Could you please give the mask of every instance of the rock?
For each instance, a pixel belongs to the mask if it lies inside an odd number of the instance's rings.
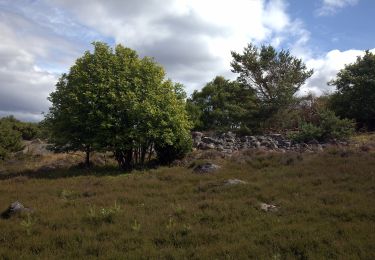
[[[260,209],[266,212],[277,212],[279,208],[277,206],[269,204],[264,203],[260,203]]]
[[[194,145],[198,145],[201,141],[203,134],[204,133],[198,132],[193,132],[192,135],[192,137]]]
[[[4,211],[1,215],[2,218],[9,218],[14,215],[17,214],[19,214],[25,212],[29,212],[33,211],[29,208],[24,207],[20,202],[16,201],[11,204],[6,211]]]
[[[221,168],[221,167],[215,164],[211,163],[206,163],[199,165],[195,167],[193,171],[196,173],[202,174],[211,173],[216,171]]]
[[[200,143],[198,147],[199,149],[204,150],[214,149],[217,147],[212,143]]]
[[[237,179],[229,179],[225,181],[225,185],[228,186],[243,184],[247,184],[247,182]]]
[[[261,149],[267,151],[277,151],[282,150],[282,151],[313,152],[322,151],[323,148],[325,148],[325,144],[320,144],[315,140],[313,140],[307,144],[305,143],[299,143],[293,142],[285,137],[284,135],[278,134],[273,134],[252,136],[248,136],[236,137],[236,135],[230,132],[215,136],[205,136],[200,132],[193,132],[192,134],[194,142],[194,147],[201,150],[206,150],[215,149],[224,154],[230,154],[236,151],[244,150],[249,149]],[[343,146],[346,144],[345,143],[339,144]]]
[[[258,141],[254,142],[255,149],[256,148],[260,148],[261,147],[261,143]]]
[[[45,165],[39,168],[39,171],[44,172],[48,172],[53,171],[57,169],[57,167],[53,165]]]

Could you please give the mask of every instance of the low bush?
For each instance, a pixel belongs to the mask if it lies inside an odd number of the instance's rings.
[[[341,119],[335,115],[333,111],[327,110],[322,111],[318,112],[317,121],[316,123],[302,121],[299,126],[299,132],[291,135],[291,139],[297,142],[307,142],[312,140],[323,141],[327,141],[335,139],[342,140],[347,138],[354,133],[354,122],[350,120],[346,119]]]

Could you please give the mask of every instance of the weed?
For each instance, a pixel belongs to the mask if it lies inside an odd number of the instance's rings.
[[[136,232],[139,232],[141,228],[141,225],[135,218],[134,221],[131,225],[131,229]]]
[[[29,237],[32,233],[32,230],[35,223],[35,222],[30,213],[29,213],[26,215],[26,219],[22,220],[20,224],[24,229],[25,227],[26,233]]]
[[[175,224],[174,219],[171,217],[170,217],[166,226],[167,229],[170,230],[174,228]]]
[[[117,203],[117,201],[115,201],[114,205],[111,207],[106,208],[102,207],[97,211],[95,207],[94,206],[90,206],[88,212],[87,217],[89,221],[95,224],[101,223],[103,222],[108,223],[112,223],[114,222],[114,218],[121,210],[120,206]]]

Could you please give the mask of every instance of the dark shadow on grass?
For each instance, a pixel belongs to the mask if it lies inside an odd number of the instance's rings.
[[[108,176],[117,176],[123,174],[130,174],[135,171],[139,172],[157,168],[157,165],[154,164],[143,167],[142,169],[135,168],[133,171],[120,169],[115,166],[95,166],[88,168],[83,167],[79,165],[72,166],[67,168],[46,169],[28,170],[16,173],[4,173],[0,174],[0,180],[6,180],[15,178],[19,177],[23,177],[37,179],[55,179],[75,177],[84,176],[93,176],[97,177]]]

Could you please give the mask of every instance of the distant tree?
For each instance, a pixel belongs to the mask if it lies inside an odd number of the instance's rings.
[[[195,91],[187,101],[189,114],[197,130],[216,130],[220,131],[235,130],[242,130],[246,129],[254,123],[253,118],[257,105],[254,91],[237,82],[228,80],[218,75],[215,79],[208,83],[199,91]]]
[[[363,57],[358,57],[355,63],[347,65],[337,74],[337,78],[329,82],[328,84],[336,86],[337,92],[333,94],[330,104],[332,108],[336,113],[337,115],[355,120],[360,128],[365,127],[371,130],[375,130],[375,55],[367,50]]]
[[[10,119],[14,118],[12,116],[11,118],[7,117],[9,118],[4,118],[0,119],[0,159],[5,159],[8,155],[9,153],[16,152],[22,149],[23,147],[21,141],[21,134],[19,131],[15,130],[12,123]]]
[[[4,117],[0,119],[2,122],[6,122],[15,130],[21,133],[21,136],[23,140],[31,140],[35,138],[39,135],[40,130],[38,124],[39,123],[23,122],[15,118],[14,116],[10,115],[11,116]]]
[[[52,106],[46,118],[47,123],[52,131],[52,139],[58,149],[69,150],[81,150],[86,152],[86,165],[89,165],[90,152],[94,150],[109,150],[113,152],[121,168],[130,169],[137,165],[143,165],[147,154],[151,153],[157,144],[160,150],[164,147],[177,145],[183,140],[188,140],[190,125],[185,108],[184,93],[181,85],[165,79],[165,70],[152,59],[147,57],[141,59],[134,50],[119,45],[113,50],[105,43],[95,42],[93,53],[86,52],[83,57],[79,58],[68,74],[62,76],[58,82],[56,91],[49,96]]]
[[[243,54],[232,52],[233,60],[231,64],[233,73],[239,73],[238,81],[246,86],[251,90],[255,91],[263,110],[263,117],[268,117],[279,110],[289,105],[293,100],[293,96],[299,89],[304,82],[312,75],[313,71],[307,69],[302,60],[293,56],[287,51],[283,50],[278,52],[271,46],[262,46],[258,48],[252,44],[248,44],[244,49]]]

